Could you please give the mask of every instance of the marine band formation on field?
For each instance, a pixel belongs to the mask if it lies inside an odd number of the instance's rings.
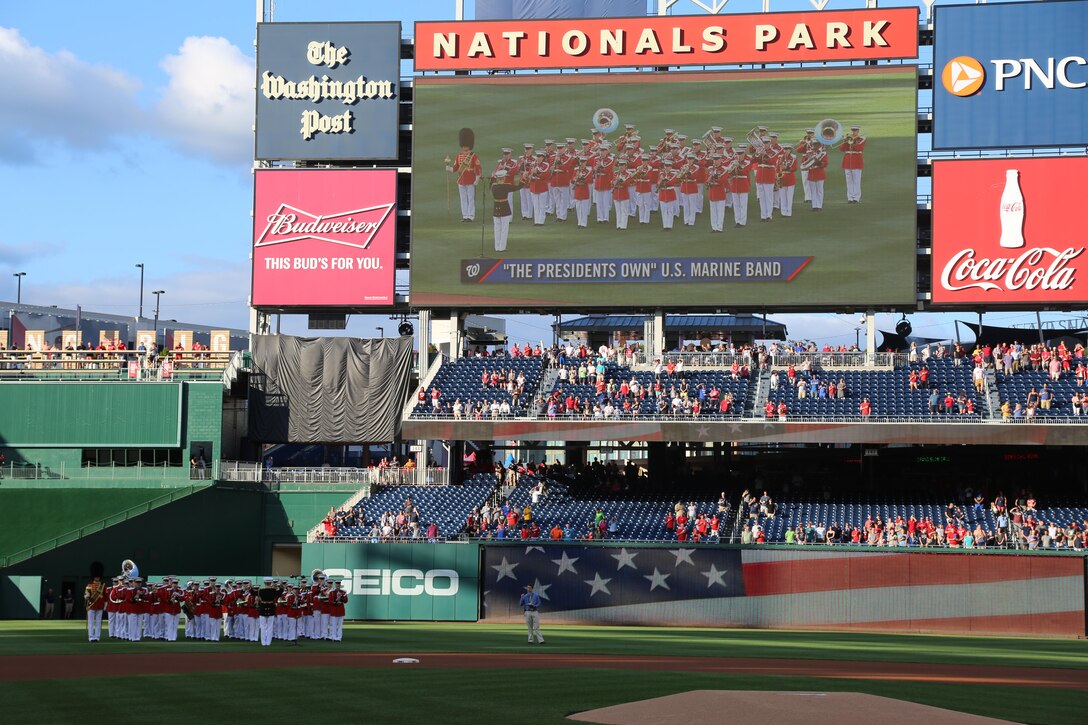
[[[797,182],[802,186],[804,202],[816,213],[823,209],[830,147],[842,153],[848,204],[860,203],[866,139],[856,124],[842,137],[839,123],[829,119],[806,131],[796,144],[780,143],[779,134],[759,125],[738,144],[717,125],[695,139],[668,127],[656,145],[644,147],[637,128],[628,123],[623,134],[613,143],[600,128],[593,128],[590,139],[544,139],[542,147],[525,142],[521,156],[514,157],[512,148],[505,148],[487,180],[494,202],[495,252],[506,250],[516,191],[521,219],[542,227],[550,219],[563,224],[573,215],[576,227],[588,228],[591,210],[595,210],[595,224],[609,224],[614,210],[616,230],[627,230],[629,221],[637,216],[638,224],[651,224],[651,215],[658,214],[663,231],[671,231],[676,220],[694,227],[708,200],[711,232],[724,233],[727,209],[732,209],[735,228],[747,226],[750,191],[754,182],[761,222],[771,222],[775,216],[791,217]],[[476,187],[483,173],[471,128],[460,130],[461,152],[445,159],[446,169],[457,181],[463,223],[475,221]]]
[[[303,639],[341,641],[347,594],[340,580],[329,580],[321,570],[315,569],[311,578],[266,578],[259,585],[248,579],[227,579],[220,584],[215,577],[181,584],[177,576],[168,576],[158,583],[147,582],[134,567],[128,574],[115,576],[109,585],[96,575],[84,590],[89,642],[100,641],[103,619],[108,620],[108,636],[113,639],[137,642],[144,639],[177,641],[182,616],[184,638],[190,640],[218,641],[228,639],[270,644],[273,639],[292,641]]]

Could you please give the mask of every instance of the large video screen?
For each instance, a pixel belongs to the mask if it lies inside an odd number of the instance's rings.
[[[411,290],[413,304],[430,306],[559,307],[827,307],[913,304],[915,296],[916,158],[916,69],[910,66],[748,72],[591,74],[417,78],[415,87]]]

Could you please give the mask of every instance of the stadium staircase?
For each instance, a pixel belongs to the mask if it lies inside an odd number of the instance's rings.
[[[132,519],[187,497],[211,486],[212,482],[208,481],[202,483],[176,487],[161,495],[129,507],[111,515],[79,527],[75,529],[4,556],[0,556],[0,569],[6,568],[53,550]]]
[[[747,396],[744,403],[743,415],[746,419],[756,417],[761,414],[767,402],[769,395],[770,381],[772,373],[771,368],[766,366],[758,369],[759,371],[752,395]]]
[[[997,387],[996,372],[991,368],[984,368],[985,398],[988,405],[989,417],[993,419],[1001,419],[1001,414],[1000,408],[1001,402]]]

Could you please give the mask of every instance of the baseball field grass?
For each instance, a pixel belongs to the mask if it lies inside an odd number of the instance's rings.
[[[580,711],[696,689],[857,691],[1021,722],[1066,723],[1082,721],[1088,706],[1088,644],[1084,640],[626,627],[548,627],[545,618],[546,645],[526,645],[523,628],[511,625],[395,623],[348,623],[342,643],[305,642],[296,647],[277,642],[268,648],[233,642],[86,642],[82,622],[6,622],[0,625],[0,695],[7,722],[84,722],[96,708],[111,722],[221,722],[259,714],[261,722],[310,722],[332,718],[339,722],[466,723],[495,718],[550,723]],[[1060,672],[1067,679],[1065,686],[1033,686],[1031,674]],[[910,664],[920,673],[911,677],[877,676],[893,663]],[[728,713],[693,713],[695,720],[729,720]],[[417,657],[420,665],[392,665],[394,657]],[[728,662],[762,663],[757,667],[727,670]],[[796,668],[793,675],[774,674],[776,666]],[[1004,684],[994,685],[993,673],[1010,675]],[[971,681],[982,672],[992,679]],[[132,672],[134,662],[147,669]]]
[[[913,67],[724,73],[582,74],[418,79],[415,91],[412,235],[413,243],[412,298],[425,303],[496,305],[536,302],[579,306],[683,305],[904,303],[914,297],[916,134],[916,73]],[[490,200],[479,183],[476,223],[462,223],[456,183],[445,170],[444,158],[457,155],[459,128],[472,128],[485,177],[492,172],[504,146],[518,156],[527,142],[542,150],[544,139],[588,138],[597,109],[611,108],[618,117],[618,129],[607,136],[614,141],[624,133],[624,123],[636,124],[644,148],[656,146],[667,127],[698,140],[713,126],[720,126],[739,143],[759,124],[781,134],[780,142],[793,144],[825,118],[860,126],[867,139],[862,204],[847,205],[841,151],[830,149],[824,211],[813,214],[797,187],[793,216],[761,224],[754,183],[750,194],[748,226],[735,228],[731,211],[723,234],[711,234],[707,207],[692,227],[679,223],[666,234],[656,213],[647,226],[633,220],[624,231],[616,231],[613,212],[610,223],[597,225],[592,211],[588,228],[575,228],[574,219],[537,226],[522,220],[516,193],[508,248],[500,253],[494,249]],[[790,282],[698,282],[684,277],[665,283],[615,279],[605,285],[589,282],[461,283],[462,260],[513,259],[540,260],[760,257],[813,256],[813,260]]]

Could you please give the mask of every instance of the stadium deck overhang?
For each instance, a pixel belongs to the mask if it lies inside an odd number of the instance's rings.
[[[1088,446],[1088,424],[1017,424],[998,421],[979,423],[873,422],[765,421],[759,418],[724,422],[708,420],[666,420],[578,421],[523,419],[504,421],[472,420],[408,419],[402,421],[401,436],[408,439],[454,440],[637,441],[668,442],[705,442],[932,445],[1009,445]]]
[[[686,340],[707,337],[716,340],[725,340],[733,336],[770,340],[785,340],[788,332],[784,324],[767,318],[749,314],[666,314],[664,329],[666,333],[683,333]],[[557,333],[586,332],[642,334],[646,316],[631,314],[592,314],[555,323],[551,326]]]

